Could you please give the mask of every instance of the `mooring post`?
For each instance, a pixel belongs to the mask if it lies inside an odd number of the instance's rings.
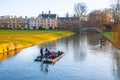
[[[7,56],[9,53],[9,49],[7,45]]]
[[[3,56],[4,54],[4,48],[3,50]]]

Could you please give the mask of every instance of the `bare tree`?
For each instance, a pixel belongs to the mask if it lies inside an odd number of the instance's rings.
[[[111,27],[108,25],[110,25],[112,18],[108,9],[103,9],[105,10],[95,10],[89,13],[88,17],[89,25],[89,26],[93,27],[91,26],[96,27],[98,27],[102,29],[103,30],[104,30],[109,27]],[[105,27],[106,27],[106,28],[105,29]]]
[[[113,41],[116,46],[120,49],[120,0],[111,0],[113,1],[111,7],[111,12],[113,19],[113,36],[112,34],[113,38]]]
[[[120,0],[113,0],[113,2],[111,6],[111,13],[113,18],[114,24],[115,25],[117,25],[120,21]]]
[[[87,9],[86,11],[87,8],[85,3],[76,3],[74,6],[74,12],[75,10],[74,19],[75,20],[73,24],[74,26],[74,31],[78,33],[79,32],[81,27],[82,27],[82,21],[86,19],[86,15]]]
[[[75,15],[77,18],[78,16],[80,20],[84,19],[84,18],[86,14],[87,10],[86,11],[87,8],[85,3],[76,3],[74,6]]]

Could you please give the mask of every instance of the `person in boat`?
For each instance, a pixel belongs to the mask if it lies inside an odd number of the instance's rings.
[[[58,51],[55,53],[55,57],[57,57],[61,55],[61,53],[62,52]]]
[[[104,44],[104,42],[103,38],[100,38],[100,47],[101,49]]]
[[[49,58],[53,58],[51,59],[55,58],[55,52],[49,52],[50,56],[49,54]]]
[[[103,45],[104,45],[104,41],[102,37],[100,40],[100,44]]]
[[[47,47],[45,50],[45,53],[48,53],[49,51]]]
[[[58,57],[58,53],[55,53],[54,58]]]
[[[50,54],[50,52],[47,47],[45,50],[45,54],[46,60]]]
[[[63,52],[59,50],[57,53],[58,53],[58,55],[59,57],[62,53]]]
[[[40,51],[41,57],[41,61],[43,57],[43,48],[41,47]]]

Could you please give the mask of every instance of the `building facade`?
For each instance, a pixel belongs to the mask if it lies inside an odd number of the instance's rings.
[[[28,19],[28,25],[29,29],[36,29],[37,25],[36,27],[36,21],[35,17],[32,17]]]
[[[33,17],[29,18],[25,17],[23,18],[21,15],[20,17],[12,16],[6,15],[8,16],[0,16],[0,28],[9,29],[41,29],[39,28],[48,29],[57,29],[58,27],[58,19],[57,14],[51,14],[50,10],[49,13],[44,13],[43,11],[41,15],[40,13],[37,17]]]
[[[73,17],[59,17],[58,19],[58,23],[59,29],[70,28],[70,27],[74,27],[74,23],[75,24],[79,23],[79,18]]]
[[[13,16],[6,15],[8,16],[0,16],[0,28],[4,28],[15,29],[27,29],[28,27],[28,21],[26,16],[25,18]]]
[[[51,15],[50,10],[48,14],[45,13],[45,15],[43,11],[41,15],[40,13],[36,18],[33,18],[33,17],[29,19],[29,27],[32,29],[37,29],[41,28],[48,29],[52,28],[53,29],[57,29],[58,27],[58,18],[56,14],[52,14]]]

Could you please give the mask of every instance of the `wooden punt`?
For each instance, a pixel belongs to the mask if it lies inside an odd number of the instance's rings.
[[[62,53],[57,57],[55,58],[46,58],[48,59],[44,58],[41,60],[41,58],[40,57],[35,59],[35,61],[42,61],[45,63],[54,63],[64,56],[66,54]]]

